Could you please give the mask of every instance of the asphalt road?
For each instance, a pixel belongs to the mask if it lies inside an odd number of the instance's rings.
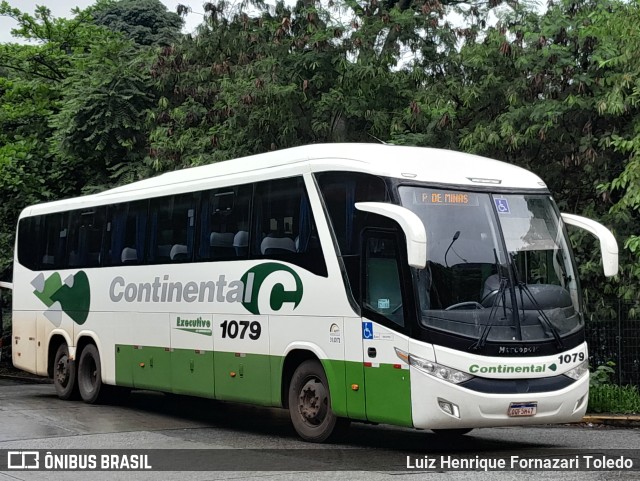
[[[60,401],[51,384],[29,384],[0,379],[0,450],[145,449],[182,450],[187,449],[224,451],[201,451],[226,466],[226,471],[101,472],[85,473],[33,471],[0,471],[0,480],[38,480],[89,479],[93,480],[134,479],[204,480],[221,479],[360,479],[364,480],[431,479],[525,480],[564,479],[597,480],[640,478],[640,471],[602,470],[554,472],[548,471],[459,472],[444,470],[429,472],[406,468],[405,459],[414,464],[424,459],[444,454],[456,457],[485,457],[508,460],[511,456],[542,456],[562,448],[569,458],[591,453],[608,453],[604,450],[640,449],[640,429],[609,428],[600,426],[543,426],[537,427],[480,429],[456,440],[448,440],[430,432],[354,423],[339,444],[318,445],[305,443],[298,439],[284,410],[261,408],[146,392],[133,392],[129,398],[107,405],[88,405],[78,401]],[[167,462],[182,461],[175,451],[164,451]],[[353,471],[334,471],[335,466],[348,466],[352,462]],[[635,457],[635,466],[640,468],[640,456],[635,452],[623,451]],[[258,470],[261,463],[271,471]],[[272,470],[280,463],[283,471]],[[375,470],[364,470],[371,465],[377,466]],[[389,467],[380,469],[386,462]]]

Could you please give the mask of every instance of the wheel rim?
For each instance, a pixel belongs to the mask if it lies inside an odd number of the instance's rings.
[[[299,413],[306,424],[313,426],[318,426],[325,420],[328,410],[328,406],[327,391],[323,383],[318,378],[312,378],[307,380],[300,390],[298,398],[299,402],[298,405]]]
[[[69,368],[69,362],[68,357],[65,353],[65,355],[61,356],[58,361],[56,365],[56,381],[60,386],[65,387],[68,383],[70,375]]]

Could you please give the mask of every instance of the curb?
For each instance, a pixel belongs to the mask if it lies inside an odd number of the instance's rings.
[[[608,415],[604,414],[602,415],[587,415],[583,417],[582,423],[613,426],[620,427],[626,427],[635,428],[640,427],[640,415]]]

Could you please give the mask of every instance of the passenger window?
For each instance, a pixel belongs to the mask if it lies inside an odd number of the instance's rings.
[[[69,234],[67,244],[67,255],[68,267],[96,267],[100,265],[100,257],[105,216],[105,208],[92,208],[90,209],[72,211],[69,215]]]
[[[252,184],[227,188],[204,192],[201,205],[199,235],[199,245],[197,255],[198,260],[215,260],[246,259],[248,254],[249,230],[249,220],[252,190]]]
[[[196,199],[194,194],[186,194],[152,199],[150,207],[150,240],[149,263],[164,263],[183,262],[192,260],[194,248],[195,217]]]
[[[252,258],[268,258],[293,263],[318,275],[327,277],[327,271],[325,262],[313,217],[312,209],[301,177],[281,179],[257,184],[254,205],[255,214],[253,224],[251,252]]]
[[[37,241],[39,238],[39,227],[42,216],[24,218],[19,221],[18,232],[18,260],[20,264],[32,270],[38,270],[40,267],[40,258],[41,260],[40,246]]]
[[[365,280],[364,307],[382,316],[400,326],[404,327],[404,310],[401,283],[401,277],[398,258],[397,240],[392,236],[379,236],[366,238],[365,267]]]
[[[64,266],[64,260],[66,249],[68,231],[67,226],[67,213],[57,213],[43,216],[40,231],[41,233],[39,254],[41,269],[45,270],[50,269],[60,268]]]
[[[330,218],[340,255],[345,256],[357,254],[360,246],[360,234],[364,225],[363,221],[367,214],[355,209],[355,202],[388,202],[390,198],[383,179],[372,175],[346,172],[324,172],[316,175],[321,192]]]

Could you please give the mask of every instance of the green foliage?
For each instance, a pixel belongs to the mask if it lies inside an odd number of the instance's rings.
[[[169,45],[178,38],[183,22],[179,14],[168,12],[166,6],[158,0],[121,0],[114,2],[109,2],[99,7],[94,11],[93,16],[95,23],[106,27],[112,30],[123,34],[137,44],[147,46],[160,46]]]
[[[594,413],[632,414],[636,414],[640,413],[640,392],[637,386],[622,386],[605,384],[590,388],[589,395],[588,411]]]
[[[588,412],[595,413],[632,414],[640,413],[640,391],[638,391],[638,387],[633,385],[621,386],[614,384],[612,378],[615,374],[615,363],[610,361],[605,364],[600,365],[590,373]]]
[[[610,385],[612,381],[612,377],[615,373],[614,367],[615,363],[612,361],[608,361],[606,364],[600,365],[594,370],[590,374],[590,378],[589,382],[590,388],[598,387],[606,385]]]

